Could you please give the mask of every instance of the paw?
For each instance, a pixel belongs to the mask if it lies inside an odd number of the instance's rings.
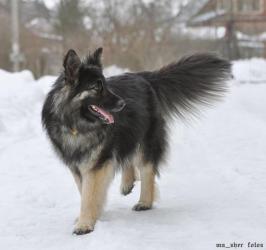
[[[138,202],[132,209],[132,210],[137,211],[141,211],[148,210],[152,208],[152,205],[151,204],[147,204],[143,202]]]
[[[134,187],[134,184],[130,184],[132,185],[125,185],[121,186],[120,190],[122,195],[126,195],[125,196],[131,193]]]
[[[75,227],[73,233],[73,234],[80,235],[91,233],[94,229],[94,225],[93,227],[90,223],[82,223],[78,222]]]

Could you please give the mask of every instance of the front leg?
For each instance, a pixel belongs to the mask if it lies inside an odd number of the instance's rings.
[[[81,169],[81,175],[82,179],[81,188],[81,202],[80,215],[78,221],[76,225],[73,233],[79,235],[89,233],[93,231],[96,222],[102,210],[105,200],[108,187],[114,175],[113,166],[108,162],[103,165],[100,169],[92,170],[85,169]]]
[[[71,172],[74,179],[80,195],[81,195],[82,189],[81,191],[82,186],[81,182],[82,184],[81,174],[79,170],[77,169],[79,168],[74,168],[76,169],[70,169],[70,173]],[[78,221],[78,218],[75,219],[75,225]]]
[[[79,192],[81,196],[81,190],[82,192],[81,187],[82,189],[81,185],[82,181],[81,178],[81,174],[79,170],[77,169],[70,169],[70,170],[72,174],[76,184]]]

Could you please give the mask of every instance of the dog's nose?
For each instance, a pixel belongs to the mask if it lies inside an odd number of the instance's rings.
[[[120,101],[119,99],[116,105],[112,110],[112,112],[118,112],[122,111],[126,104],[124,100],[120,99]]]

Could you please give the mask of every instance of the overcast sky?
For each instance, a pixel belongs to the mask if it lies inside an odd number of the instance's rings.
[[[59,0],[44,0],[45,3],[48,8],[52,8],[57,4]]]

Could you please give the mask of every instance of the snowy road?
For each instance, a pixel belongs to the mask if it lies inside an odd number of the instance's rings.
[[[0,70],[0,165],[0,249],[39,249],[69,250],[82,249],[106,250],[110,249],[181,250],[209,250],[216,249],[216,243],[244,243],[246,247],[249,242],[266,243],[266,84],[250,84],[240,85],[234,84],[224,103],[220,103],[214,108],[205,112],[202,119],[188,125],[177,121],[172,124],[170,133],[171,145],[168,162],[163,166],[161,177],[157,182],[160,190],[160,196],[153,210],[144,212],[134,212],[130,210],[138,199],[139,182],[129,197],[122,197],[119,193],[119,175],[115,179],[110,190],[106,209],[92,234],[77,237],[71,234],[75,217],[79,210],[79,196],[71,176],[63,165],[54,155],[40,125],[40,111],[44,96],[53,77],[46,77],[37,82],[33,80],[29,72],[10,74]]]

